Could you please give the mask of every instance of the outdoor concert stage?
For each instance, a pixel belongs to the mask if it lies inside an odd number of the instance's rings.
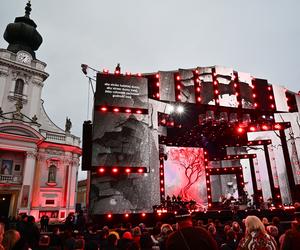
[[[218,215],[227,214],[231,205],[249,207],[268,203],[275,208],[282,208],[284,204],[290,204],[300,200],[300,174],[299,161],[300,139],[300,120],[299,116],[300,96],[279,86],[270,83],[266,80],[253,77],[249,74],[218,66],[214,66],[144,74],[135,74],[115,72],[111,74],[106,71],[97,74],[93,121],[83,123],[83,149],[82,168],[89,171],[88,203],[89,215],[94,216],[121,215],[134,216],[153,213],[153,206],[164,204],[170,196],[180,197],[183,202],[194,201],[197,211],[212,210],[222,211]],[[217,207],[227,201],[227,207]]]

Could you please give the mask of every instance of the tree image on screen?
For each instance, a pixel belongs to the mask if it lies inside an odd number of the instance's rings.
[[[186,182],[185,186],[181,187],[179,194],[182,198],[184,200],[190,200],[195,198],[190,195],[190,190],[193,185],[198,182],[201,177],[204,173],[205,166],[204,165],[203,151],[198,148],[172,148],[170,152],[170,156],[172,161],[176,162],[181,167],[184,169],[184,173],[186,181]]]

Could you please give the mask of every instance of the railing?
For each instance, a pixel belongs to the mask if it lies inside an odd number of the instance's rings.
[[[5,175],[0,175],[0,183],[21,183],[22,178],[21,176]]]
[[[63,135],[60,135],[47,133],[46,135],[46,139],[51,140],[59,141],[63,141],[63,143],[66,139],[67,138]]]

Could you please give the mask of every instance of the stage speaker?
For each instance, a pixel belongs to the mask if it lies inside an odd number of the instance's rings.
[[[84,121],[83,125],[82,140],[82,170],[91,170],[92,154],[92,125],[91,121]]]

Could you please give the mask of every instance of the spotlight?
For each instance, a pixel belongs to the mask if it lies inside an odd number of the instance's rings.
[[[88,65],[85,64],[81,64],[81,68],[83,73],[86,75],[87,75],[87,73]]]
[[[177,113],[183,113],[184,111],[184,107],[182,106],[178,106],[177,109]]]

